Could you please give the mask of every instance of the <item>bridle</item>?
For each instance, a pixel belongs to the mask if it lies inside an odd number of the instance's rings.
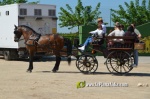
[[[25,39],[21,39],[20,40],[21,36],[19,33],[20,37],[20,38],[16,36],[15,35],[15,39],[17,39],[17,42],[24,40]],[[16,25],[15,27],[14,31],[15,29],[14,34],[17,35],[18,33],[18,31]]]

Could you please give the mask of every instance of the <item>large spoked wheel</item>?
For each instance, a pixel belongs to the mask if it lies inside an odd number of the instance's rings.
[[[108,72],[115,73],[115,72],[121,74],[125,74],[131,71],[133,68],[131,65],[133,64],[133,56],[132,58],[130,54],[129,56],[129,53],[125,51],[112,51],[108,56],[106,62],[107,69],[110,71]]]
[[[76,61],[76,67],[83,73],[93,73],[97,70],[98,66],[98,62],[96,58],[97,57],[95,57],[91,55],[81,55],[81,57],[80,55]]]

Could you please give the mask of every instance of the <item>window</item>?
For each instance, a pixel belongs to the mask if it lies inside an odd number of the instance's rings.
[[[42,13],[41,9],[35,9],[34,11],[34,15],[36,15],[41,16],[42,14]]]
[[[20,15],[27,15],[27,9],[21,8],[20,11]]]
[[[56,16],[56,11],[54,10],[49,10],[49,16]]]
[[[6,15],[8,16],[9,15],[9,11],[6,11]]]

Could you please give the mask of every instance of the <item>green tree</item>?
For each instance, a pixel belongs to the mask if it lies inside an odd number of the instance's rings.
[[[29,1],[27,0],[15,0],[15,3],[27,3]]]
[[[59,20],[62,22],[58,25],[60,25],[60,27],[68,27],[70,29],[74,27],[78,27],[82,25],[88,25],[92,23],[94,23],[94,22],[99,16],[101,12],[99,11],[100,5],[100,3],[98,3],[95,9],[95,10],[92,11],[92,7],[90,6],[85,6],[85,8],[82,4],[81,0],[78,0],[78,2],[75,8],[75,11],[73,11],[73,10],[70,6],[69,4],[66,4],[67,9],[65,9],[62,7],[60,8],[61,12],[59,12]]]
[[[40,2],[40,0],[33,2],[29,2],[29,4],[39,4]]]
[[[0,5],[12,4],[17,3],[26,3],[28,1],[26,0],[0,0]]]
[[[142,0],[142,1],[140,0],[141,2],[141,6],[139,0],[134,0],[136,1],[134,2],[135,1],[130,1],[130,3],[125,2],[124,5],[125,3],[126,8],[122,8],[124,7],[121,5],[119,5],[119,10],[117,10],[111,9],[112,13],[111,16],[112,14],[112,21],[115,22],[119,22],[125,25],[126,26],[127,26],[132,23],[136,23],[136,25],[140,25],[146,23],[150,21],[150,0],[149,0],[147,4],[146,1],[147,0]]]
[[[4,5],[17,3],[27,3],[27,2],[31,4],[38,4],[40,2],[38,1],[32,2],[28,2],[28,0],[0,0],[0,5]]]

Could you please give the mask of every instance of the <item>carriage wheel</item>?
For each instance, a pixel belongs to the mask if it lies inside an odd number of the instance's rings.
[[[133,64],[133,59],[129,54],[128,52],[124,51],[114,51],[110,53],[107,58],[106,63],[107,68],[111,73],[115,73],[116,72],[120,74],[125,74],[131,71],[133,68],[131,65]]]
[[[114,73],[115,72],[112,68],[110,64],[110,60],[111,59],[107,58],[104,64],[105,64],[107,68],[110,73]]]
[[[79,57],[76,61],[76,67],[83,73],[93,73],[97,70],[98,66],[98,62],[96,58],[94,56],[90,55],[83,55],[79,56]]]

